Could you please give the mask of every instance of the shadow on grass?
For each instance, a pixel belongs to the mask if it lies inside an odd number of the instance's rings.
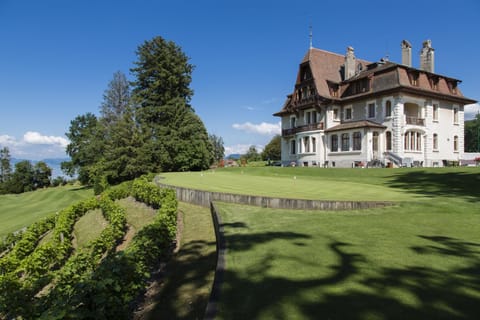
[[[137,319],[203,319],[208,300],[210,293],[211,282],[213,281],[213,273],[215,268],[216,256],[215,250],[209,250],[208,247],[215,246],[215,242],[209,242],[201,240],[195,240],[184,244],[174,259],[168,264],[165,276],[166,280],[160,294],[155,296],[151,304],[152,309],[143,316]],[[198,294],[198,289],[204,287],[209,288],[204,293]],[[206,251],[212,251],[208,254],[205,254]],[[193,296],[192,292],[196,292],[197,294]]]
[[[308,319],[478,319],[480,300],[480,255],[479,244],[441,236],[419,236],[423,239],[433,242],[430,246],[409,248],[414,252],[438,255],[446,258],[451,255],[464,257],[465,264],[449,270],[441,270],[433,266],[418,266],[382,268],[374,275],[369,274],[362,277],[362,267],[369,264],[364,255],[346,252],[350,244],[333,240],[329,243],[329,249],[337,256],[338,264],[331,267],[333,274],[319,279],[293,280],[288,277],[273,276],[269,271],[274,254],[268,253],[261,261],[248,270],[249,274],[235,272],[227,268],[225,272],[225,281],[220,301],[221,319],[257,319],[261,318],[292,319],[291,310],[295,310],[297,318]],[[227,246],[227,251],[246,250],[255,244],[238,246],[234,249]],[[247,242],[259,238],[246,236],[242,238],[236,234],[237,240]],[[227,243],[231,243],[227,234]],[[294,238],[299,235],[290,235]]]
[[[415,171],[406,171],[395,174],[388,183],[389,187],[404,189],[409,192],[426,196],[439,196],[460,197],[465,198],[470,201],[476,201],[480,200],[480,175],[478,171],[466,172],[438,172],[413,170]]]

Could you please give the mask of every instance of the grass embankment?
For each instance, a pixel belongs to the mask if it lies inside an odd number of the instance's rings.
[[[2,222],[0,225],[0,239],[9,233],[16,231],[28,226],[43,217],[56,212],[64,208],[73,203],[87,198],[93,196],[93,192],[91,188],[86,188],[75,186],[64,186],[60,187],[43,189],[16,195],[11,194],[7,195],[0,195],[0,219]]]
[[[147,306],[147,310],[139,319],[203,319],[213,281],[216,258],[215,238],[210,211],[210,209],[179,202],[179,213],[182,217],[181,236],[180,248],[171,261],[167,264],[165,280],[158,294],[151,298]]]
[[[344,178],[350,174],[350,180],[368,187],[371,183],[380,188],[380,193],[401,192],[404,200],[396,206],[370,210],[334,212],[277,210],[228,204],[218,204],[224,224],[227,247],[225,282],[221,295],[220,319],[310,319],[314,318],[335,319],[470,319],[476,318],[480,301],[480,188],[480,170],[476,168],[447,168],[443,169],[391,170],[340,170],[336,173],[325,171],[317,186],[327,190],[330,184],[344,185]],[[339,180],[330,178],[335,174]],[[251,183],[252,189],[256,190],[255,184]],[[311,170],[313,176],[316,170]]]
[[[479,168],[451,168],[355,169],[287,168],[270,167],[261,168],[226,168],[203,172],[169,173],[162,173],[160,182],[167,184],[211,191],[277,197],[306,199],[366,201],[370,200],[403,201],[428,199],[433,195],[443,194],[447,195],[451,193],[474,196],[480,192],[478,187],[480,181],[468,177],[475,173],[480,174]]]

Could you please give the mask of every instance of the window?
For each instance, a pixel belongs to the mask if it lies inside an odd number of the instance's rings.
[[[453,94],[456,94],[457,92],[457,82],[455,81],[449,81],[448,84],[449,88]]]
[[[304,137],[303,140],[303,149],[305,153],[309,153],[310,151],[310,146],[309,139],[310,141],[309,137]]]
[[[290,120],[290,126],[291,128],[295,128],[296,126],[296,119],[295,117],[291,117]]]
[[[438,90],[438,88],[439,78],[437,77],[433,77],[431,82],[432,86],[433,91],[434,90]]]
[[[438,150],[438,134],[434,133],[433,136],[433,150]]]
[[[458,136],[454,136],[453,142],[454,144],[454,152],[458,152],[459,147],[458,143],[459,145],[458,140]]]
[[[341,136],[342,143],[341,150],[344,151],[349,151],[350,145],[350,140],[349,133],[343,133]]]
[[[433,121],[438,121],[438,116],[439,108],[438,104],[433,104]]]
[[[375,118],[375,103],[369,103],[368,106],[368,118]]]
[[[453,116],[454,124],[458,124],[458,109],[459,108],[455,107],[453,109]]]
[[[305,120],[306,124],[311,124],[311,112],[306,112],[305,115]]]
[[[296,142],[295,140],[291,140],[290,143],[291,148],[290,149],[290,153],[292,154],[296,154]]]
[[[411,85],[415,86],[419,85],[418,84],[419,73],[417,72],[410,72],[409,75],[409,77]]]
[[[422,136],[420,132],[412,131],[408,131],[405,133],[404,140],[404,150],[417,151],[421,151],[422,142]]]
[[[386,149],[387,151],[391,151],[392,149],[392,133],[389,131],[387,131],[386,134]]]
[[[316,139],[315,137],[311,137],[312,148],[312,152],[315,153],[316,153]]]
[[[318,112],[314,111],[312,113],[312,123],[317,123],[317,113]]]
[[[361,132],[354,132],[353,135],[353,150],[357,151],[362,149],[361,142]]]
[[[339,110],[338,108],[334,108],[333,111],[333,119],[335,120],[339,120]]]
[[[373,132],[372,139],[372,149],[374,152],[378,152],[379,148],[378,148],[379,146],[379,142],[378,144],[379,138],[379,133],[377,132]]]
[[[331,138],[331,151],[333,152],[337,152],[338,150],[338,136],[336,135],[332,135]]]
[[[345,111],[345,120],[349,120],[352,119],[352,108],[348,107],[350,108],[346,108]]]
[[[388,100],[386,101],[385,112],[385,117],[391,117],[392,111],[392,105],[390,100]]]

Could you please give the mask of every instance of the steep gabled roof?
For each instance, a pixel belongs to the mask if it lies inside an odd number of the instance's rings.
[[[329,91],[328,81],[335,83],[339,83],[343,80],[345,56],[316,48],[310,48],[302,60],[301,64],[309,63],[315,82],[317,93],[321,96],[327,98],[331,98],[330,89]],[[365,66],[371,62],[369,62],[364,60],[356,59],[356,63],[361,65],[364,70]]]

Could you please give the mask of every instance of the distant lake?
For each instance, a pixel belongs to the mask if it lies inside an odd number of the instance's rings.
[[[47,159],[37,161],[37,160],[20,159],[12,158],[11,161],[12,171],[15,167],[15,164],[21,161],[27,160],[31,162],[34,166],[37,162],[41,161],[45,162],[52,170],[52,178],[57,178],[55,177],[61,176],[67,178],[69,178],[62,172],[61,167],[61,162],[67,161],[71,160],[69,158],[65,158]]]

